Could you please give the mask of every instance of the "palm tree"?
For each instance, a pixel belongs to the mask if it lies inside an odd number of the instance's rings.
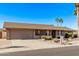
[[[57,26],[61,25],[59,26],[61,26],[63,22],[63,19],[61,18],[56,18]],[[57,34],[60,38],[61,34],[61,31],[57,31],[58,34]],[[62,43],[62,39],[60,39],[60,43]],[[56,37],[57,37],[57,36],[56,35]]]
[[[77,10],[74,10],[74,15],[77,15]]]
[[[79,3],[75,3],[76,8],[77,7],[75,11],[74,10],[74,15],[77,15],[77,21],[78,31],[77,29],[78,35],[78,39],[79,37]]]
[[[63,22],[63,19],[61,18],[56,18],[57,26],[61,25],[59,26],[61,26]]]
[[[64,19],[60,18],[60,26],[62,26],[63,20]]]
[[[56,21],[57,25],[58,27],[59,25],[59,20],[61,20],[57,17],[55,21]]]

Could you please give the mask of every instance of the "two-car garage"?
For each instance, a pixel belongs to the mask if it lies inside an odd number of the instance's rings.
[[[32,30],[27,30],[23,29],[25,30],[21,29],[17,30],[19,29],[10,29],[7,33],[8,36],[6,36],[10,38],[8,39],[31,39],[35,36],[32,35],[34,35],[34,31]]]

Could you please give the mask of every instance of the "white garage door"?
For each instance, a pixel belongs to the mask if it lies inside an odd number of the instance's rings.
[[[11,30],[10,33],[11,36],[9,37],[12,39],[32,39],[34,34],[34,31],[32,30]]]

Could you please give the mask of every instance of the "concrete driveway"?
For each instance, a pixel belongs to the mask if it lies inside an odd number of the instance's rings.
[[[53,41],[44,41],[40,39],[33,39],[35,40],[32,39],[30,40],[11,40],[12,44],[12,45],[17,46],[23,46],[27,47],[31,49],[41,49],[46,48],[50,48],[54,47],[54,44],[56,48],[56,44],[53,43]]]
[[[41,49],[54,48],[62,47],[71,46],[77,46],[75,45],[63,45],[57,44],[52,41],[44,41],[40,39],[29,39],[31,40],[27,39],[29,40],[4,40],[0,41],[1,42],[3,43],[1,44],[0,45],[0,53],[7,53],[12,52],[23,51],[28,50],[26,51],[33,50]],[[78,43],[78,45],[79,45],[79,44]]]
[[[49,41],[44,41],[40,39],[30,39],[26,40],[28,39],[24,40],[19,39],[21,40],[9,40],[1,39],[0,42],[1,42],[0,45],[0,53],[4,53],[13,52],[19,51],[30,50],[40,49],[49,48],[53,48],[57,46],[55,44],[55,46],[51,43],[54,43]]]

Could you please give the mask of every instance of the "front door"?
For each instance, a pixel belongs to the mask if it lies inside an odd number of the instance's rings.
[[[52,33],[52,37],[55,38],[56,36],[56,30],[53,30]]]

